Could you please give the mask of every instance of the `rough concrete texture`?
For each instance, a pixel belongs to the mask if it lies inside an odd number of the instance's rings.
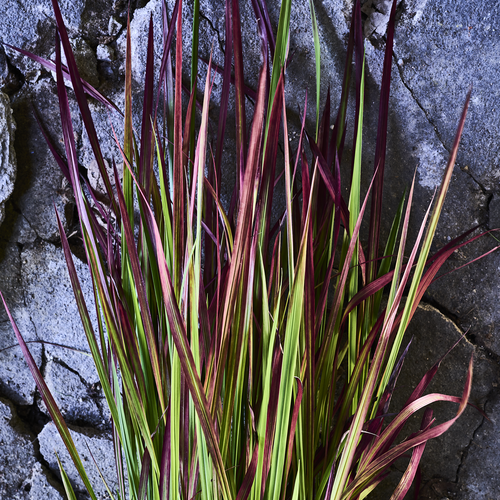
[[[44,351],[48,366],[51,382],[56,385],[65,383],[70,375],[68,371],[76,375],[76,379],[79,379],[90,385],[99,382],[89,350],[84,331],[81,326],[78,310],[74,297],[62,249],[54,247],[51,243],[40,243],[24,247],[21,255],[22,263],[22,283],[25,294],[26,307],[38,338],[51,343],[44,345]],[[94,325],[97,325],[91,281],[87,265],[75,257],[74,261],[84,296],[87,303],[90,317]],[[74,403],[78,404],[77,394],[73,393]],[[63,360],[63,371],[57,366]],[[52,360],[56,364],[49,364]]]
[[[5,202],[10,196],[14,188],[14,184],[17,168],[14,145],[15,123],[12,114],[9,97],[0,91],[0,225],[5,216]]]
[[[499,453],[500,447],[500,439],[498,431],[498,427],[500,420],[500,401],[497,394],[492,400],[487,402],[486,409],[490,421],[483,420],[482,424],[476,431],[465,456],[460,471],[459,481],[460,491],[456,497],[459,500],[467,500],[473,498],[479,500],[495,499],[500,497],[500,478],[497,472],[500,459]]]
[[[98,382],[89,383],[80,373],[64,365],[59,361],[51,360],[45,365],[44,374],[45,380],[66,422],[73,423],[81,423],[99,428],[105,427],[108,423],[101,409],[101,404],[106,404],[100,390],[100,386]],[[48,413],[42,400],[39,400],[39,405],[43,412]]]
[[[437,130],[447,149],[451,147],[455,132],[455,122],[468,88],[473,83],[474,89],[469,117],[458,156],[459,164],[468,167],[472,176],[488,191],[498,189],[500,178],[500,157],[498,153],[498,104],[500,90],[495,83],[500,69],[500,39],[497,20],[500,13],[499,5],[488,1],[460,2],[445,0],[414,0],[405,2],[396,35],[395,55],[400,64],[402,79]]]
[[[16,337],[3,307],[0,313],[0,394],[7,397],[14,403],[24,405],[32,405],[35,393],[35,384],[17,342]],[[6,299],[16,322],[20,327],[25,340],[29,342],[37,339],[33,325],[30,321],[29,314],[24,306],[24,296],[21,277],[21,258],[18,246],[14,244],[6,244],[2,241],[2,250],[3,256],[0,266],[0,288]],[[30,349],[36,363],[40,367],[42,360],[42,344],[30,344]],[[6,228],[2,227],[2,231]]]
[[[113,443],[108,434],[99,434],[91,429],[71,427],[70,431],[73,441],[85,467],[90,482],[98,499],[103,500],[109,498],[106,488],[101,479],[101,473],[110,489],[114,494],[117,490],[117,478],[114,464]],[[61,438],[54,424],[51,422],[46,425],[38,436],[40,447],[40,452],[53,473],[59,475],[59,469],[54,451],[56,449],[61,462],[76,492],[83,493],[85,488],[68,452],[64,446]]]
[[[47,500],[64,500],[65,495],[59,484],[54,480],[51,473],[48,469],[37,462],[33,468],[33,474],[31,478],[31,487],[29,491],[29,500],[38,500],[42,499]]]
[[[18,419],[14,407],[8,402],[0,399],[0,499],[23,500],[27,498],[30,487],[27,477],[26,471],[28,471],[35,465],[34,449],[32,441],[33,437],[23,427],[22,423]]]
[[[436,249],[477,223],[486,228],[500,227],[500,193],[499,90],[500,8],[493,1],[405,0],[399,1],[393,61],[384,201],[388,209],[383,221],[383,236],[387,233],[404,188],[410,185],[416,168],[416,184],[410,234],[410,245],[445,166],[468,86],[474,84],[473,96],[456,167],[436,237]],[[48,134],[61,150],[61,132],[55,84],[50,73],[8,48],[0,48],[0,91],[8,95],[17,129],[13,144],[18,165],[17,180],[0,164],[0,271],[0,287],[26,340],[41,340],[73,347],[77,350],[31,342],[30,348],[69,423],[83,427],[106,428],[109,420],[78,317],[59,242],[54,208],[55,204],[75,252],[83,257],[70,189],[54,161],[31,110],[36,109]],[[496,428],[499,398],[500,326],[500,252],[434,282],[408,333],[415,337],[399,383],[402,393],[393,400],[394,408],[403,403],[408,391],[430,366],[465,330],[468,337],[449,355],[429,390],[460,395],[469,356],[475,356],[473,401],[486,409],[492,424],[470,407],[448,434],[428,444],[422,464],[424,482],[420,499],[500,499],[497,474],[491,474],[498,463]],[[66,453],[50,424],[39,434],[48,417],[19,349],[5,312],[0,314],[0,395],[10,400],[4,415],[17,415],[13,420],[2,417],[0,432],[7,432],[11,443],[28,443],[21,424],[40,440],[41,454],[29,443],[15,464],[0,447],[1,471],[22,466],[24,493],[0,493],[0,498],[62,498],[53,451]],[[123,0],[60,0],[61,8],[84,75],[122,109],[127,2]],[[292,150],[296,145],[299,117],[308,91],[307,129],[315,130],[315,68],[308,2],[292,2],[290,52],[294,56],[287,70],[287,113]],[[373,168],[380,87],[389,0],[367,0],[363,2],[366,61],[366,80],[363,149],[364,184],[368,185]],[[50,0],[4,0],[0,9],[0,40],[49,58],[54,52],[54,27]],[[330,85],[333,111],[339,103],[352,0],[315,0],[322,58],[322,101]],[[161,54],[162,37],[161,0],[131,1],[131,27],[133,54],[134,126],[140,130],[147,35],[151,13],[155,30],[155,55]],[[224,3],[216,0],[200,0],[200,57],[224,64]],[[260,43],[250,0],[240,1],[243,32],[245,83],[255,89],[261,60]],[[122,163],[110,125],[110,119],[121,141],[122,118],[90,100],[90,105],[106,161]],[[79,163],[96,187],[100,181],[94,169],[92,149],[78,113],[72,89],[68,90]],[[227,205],[234,181],[234,129],[226,127],[221,198]],[[497,244],[490,236],[454,254],[444,271],[460,266]],[[192,2],[183,3],[184,68],[190,67]],[[347,111],[348,125],[343,175],[349,178],[354,109],[351,102]],[[405,463],[396,463],[388,480],[372,498],[388,499]],[[218,75],[213,81],[211,119],[216,125],[222,81]],[[92,294],[85,263],[75,259],[86,297]],[[455,405],[437,405],[438,422],[452,417],[456,409]],[[5,136],[1,108],[12,125],[7,98],[0,96],[0,137]],[[110,464],[109,440],[99,434],[88,439],[107,446],[103,463]],[[278,25],[279,2],[267,2],[273,27]],[[203,91],[207,65],[199,61],[198,90]],[[275,217],[283,211],[283,199],[276,197]],[[247,98],[247,124],[251,123],[252,100]],[[228,123],[234,123],[234,110],[228,109]],[[11,152],[1,144],[2,160]],[[2,191],[5,178],[12,186]],[[80,444],[85,440],[74,428]],[[175,0],[167,0],[171,12]]]
[[[408,328],[401,350],[401,355],[411,339],[411,343],[399,378],[389,411],[396,412],[402,408],[415,387],[429,369],[457,342],[463,337],[463,333],[454,322],[429,304],[420,304]],[[462,471],[479,428],[485,425],[483,415],[470,405],[448,432],[437,438],[428,442],[420,464],[423,484],[433,481],[432,485],[448,483],[446,487],[459,491],[455,483]],[[481,348],[476,347],[463,338],[442,362],[438,371],[425,393],[437,393],[461,396],[471,356],[474,356],[473,383],[470,402],[480,408],[489,407],[489,400],[495,392],[497,379],[500,375],[500,369],[497,363],[491,361]],[[407,465],[408,460],[399,460],[394,466],[389,479],[381,487],[373,493],[373,498],[382,500],[389,498]],[[458,408],[458,404],[441,402],[432,405],[436,425],[451,419],[455,416]],[[420,411],[408,421],[400,435],[401,440],[419,429],[423,411]]]

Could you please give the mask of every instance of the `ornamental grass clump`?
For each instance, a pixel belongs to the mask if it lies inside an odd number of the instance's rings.
[[[97,324],[92,324],[63,227],[57,215],[63,249],[82,323],[111,415],[119,490],[108,491],[110,498],[259,500],[304,499],[364,499],[385,477],[391,464],[400,457],[409,457],[409,464],[391,499],[402,499],[410,488],[427,441],[444,433],[465,410],[471,389],[472,358],[461,397],[424,393],[440,362],[419,382],[403,408],[389,408],[404,356],[397,360],[407,326],[423,295],[445,261],[475,228],[430,255],[430,248],[449,185],[470,97],[469,91],[440,188],[426,212],[413,245],[406,246],[414,184],[402,200],[386,242],[380,236],[389,96],[396,0],[393,4],[388,28],[373,171],[362,174],[371,180],[367,194],[362,197],[361,170],[365,67],[360,2],[354,2],[340,105],[331,130],[329,99],[320,115],[320,48],[313,0],[310,4],[316,62],[316,130],[305,130],[306,100],[297,149],[290,150],[285,95],[291,0],[282,1],[277,35],[273,33],[264,1],[252,1],[261,43],[261,67],[256,90],[245,86],[239,3],[235,0],[225,0],[225,66],[208,65],[202,97],[197,89],[198,37],[193,36],[190,88],[183,88],[182,0],[168,14],[164,5],[163,53],[155,60],[152,21],[149,32],[141,130],[132,128],[132,80],[130,24],[127,29],[123,142],[116,140],[116,162],[124,162],[122,183],[115,163],[109,177],[87,101],[90,96],[115,113],[122,112],[80,77],[57,1],[52,0],[57,28],[54,63],[22,51],[56,73],[65,155],[48,139],[56,160],[73,189],[97,310]],[[96,195],[78,164],[65,80],[70,80],[106,191],[106,201]],[[12,324],[41,394],[91,498],[97,499],[68,429],[18,329]],[[348,200],[342,197],[340,170],[346,138],[346,108],[352,86],[356,109]],[[225,129],[235,129],[235,186],[229,205],[220,201]],[[222,74],[222,91],[214,134],[209,133],[209,108],[214,72]],[[458,404],[456,418],[436,425],[428,405],[439,400]],[[408,418],[425,407],[420,431],[403,439],[399,437]],[[287,208],[275,222],[271,213],[277,189],[284,193]],[[359,232],[369,203],[368,242],[360,241]],[[69,499],[76,496],[62,465],[61,474]],[[194,2],[193,33],[198,34],[199,2]],[[229,96],[234,95],[235,122],[228,120]],[[250,122],[246,102],[248,92],[255,101]],[[284,166],[277,160],[280,146],[284,154]],[[190,102],[183,108],[183,91]],[[61,46],[68,64],[62,64]]]

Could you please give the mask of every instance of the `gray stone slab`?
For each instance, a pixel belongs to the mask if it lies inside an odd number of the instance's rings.
[[[47,468],[37,462],[33,468],[29,493],[29,500],[62,500],[66,497],[61,485],[56,482]]]
[[[397,204],[403,186],[409,186],[415,167],[417,171],[413,213],[410,223],[409,246],[413,242],[424,212],[430,201],[434,190],[440,183],[449,155],[448,146],[434,126],[427,113],[405,80],[403,70],[404,62],[397,59],[393,62],[384,196],[384,201],[389,208],[382,224],[383,233],[387,234],[392,217],[391,212]],[[433,284],[429,290],[429,297],[452,315],[464,330],[470,328],[478,343],[496,353],[500,352],[498,298],[500,292],[499,281],[500,254],[496,253],[472,265],[449,275]],[[495,196],[490,201],[490,195],[476,179],[467,165],[460,161],[456,165],[436,233],[433,250],[437,250],[449,241],[478,224],[483,224],[483,230],[495,227]],[[384,44],[379,48],[367,41],[365,45],[368,74],[365,107],[365,121],[368,131],[376,130],[380,80],[381,82]],[[454,254],[443,268],[443,274],[463,265],[499,244],[489,236],[473,245],[463,248]],[[463,95],[447,116],[447,126],[455,132],[465,97]],[[374,132],[363,137],[363,147],[367,158],[374,158]],[[466,124],[471,121],[474,111],[471,107]],[[418,9],[413,19],[419,19],[423,11]],[[365,173],[371,166],[364,161]],[[466,148],[466,143],[462,142],[459,151]],[[416,54],[420,51],[417,44],[413,49]],[[398,23],[396,33],[403,27]],[[434,90],[432,99],[437,99]],[[446,93],[447,88],[443,88],[442,93]]]
[[[22,254],[22,285],[25,292],[27,310],[34,325],[39,339],[70,348],[58,347],[46,343],[44,347],[47,361],[54,359],[64,359],[64,363],[72,370],[89,383],[94,383],[99,380],[92,360],[76,303],[74,297],[62,249],[56,247],[49,243],[42,242],[24,248]],[[97,325],[94,306],[91,280],[87,266],[77,258],[73,257],[84,296],[87,301],[89,313],[95,327]]]
[[[449,274],[431,286],[428,295],[454,317],[462,329],[468,330],[476,343],[484,347],[490,352],[493,360],[500,352],[500,312],[498,308],[498,298],[500,294],[500,256],[497,251],[484,259],[469,266]],[[467,263],[474,258],[488,251],[498,243],[489,236],[475,243],[471,247],[462,249],[455,253],[443,269],[444,273]]]
[[[9,398],[12,402],[22,405],[32,405],[35,393],[35,384],[33,378],[20,349],[13,329],[2,304],[0,308],[0,394]],[[8,306],[25,340],[29,342],[37,339],[35,328],[29,319],[29,314],[24,305],[24,296],[21,277],[21,261],[20,250],[16,244],[1,242],[2,259],[0,263],[0,289],[3,293]],[[41,367],[42,357],[42,345],[37,343],[30,343],[29,347],[37,365]],[[6,229],[4,225],[2,231]]]
[[[90,384],[81,376],[79,372],[72,371],[62,364],[54,360],[50,360],[44,367],[44,378],[51,393],[66,422],[71,423],[89,425],[98,428],[104,428],[108,422],[103,413],[98,402],[106,405],[98,383]],[[39,403],[40,409],[48,414],[46,406],[40,398]]]
[[[5,203],[12,193],[16,176],[17,168],[16,156],[14,148],[14,136],[16,127],[11,108],[9,97],[0,91],[0,225],[5,216]]]
[[[461,468],[459,472],[459,482],[460,490],[456,496],[457,500],[487,500],[500,498],[500,478],[498,474],[498,465],[500,461],[500,439],[498,431],[498,425],[500,417],[500,399],[497,394],[485,407],[490,421],[485,420],[475,433],[474,438],[469,446]]]
[[[98,434],[91,429],[71,427],[70,431],[77,450],[80,455],[90,481],[99,500],[109,497],[95,464],[97,464],[101,473],[105,479],[112,492],[117,492],[117,479],[114,461],[113,443],[108,434]],[[40,451],[52,472],[59,476],[59,471],[55,455],[56,451],[67,474],[76,492],[84,492],[85,488],[53,422],[47,424],[39,435]]]
[[[39,55],[48,56],[48,46],[53,45],[55,37],[52,23],[53,15],[51,0],[35,0],[27,2],[19,2],[15,0],[5,0],[2,4],[2,15],[0,19],[0,40],[14,46],[34,51]],[[59,3],[63,17],[70,32],[77,32],[82,26],[82,15],[85,9],[86,0],[73,1],[69,0],[64,0]],[[40,74],[39,65],[30,61],[11,49],[7,49],[8,56],[14,66],[18,67],[30,80],[35,80]]]
[[[28,479],[31,475],[31,471],[35,463],[33,440],[34,436],[28,433],[24,428],[17,417],[16,411],[12,405],[5,400],[0,400],[0,498],[12,500],[24,500],[28,497],[30,489],[30,484]]]
[[[469,85],[474,85],[469,115],[457,161],[463,166],[468,166],[472,175],[489,191],[498,191],[500,178],[500,147],[498,141],[500,109],[498,105],[500,90],[497,84],[500,74],[500,37],[498,33],[498,23],[500,19],[500,8],[497,3],[484,0],[469,2],[455,2],[451,0],[411,0],[403,4],[401,19],[397,26],[394,53],[399,61],[403,80],[438,131],[440,136],[447,148],[451,147],[455,131],[454,118],[459,112]]]
[[[27,83],[13,99],[12,105],[18,126],[15,145],[18,162],[18,178],[13,200],[16,211],[19,238],[18,243],[27,243],[37,237],[49,241],[58,241],[59,235],[54,207],[57,209],[64,227],[68,229],[73,219],[73,199],[68,184],[47,145],[33,114],[33,107],[39,115],[48,135],[58,144],[62,154],[64,149],[58,140],[62,136],[59,107],[55,89],[55,83],[49,79],[44,79],[32,85]],[[71,110],[74,121],[75,140],[79,139],[81,133],[80,118],[73,101],[71,101]]]

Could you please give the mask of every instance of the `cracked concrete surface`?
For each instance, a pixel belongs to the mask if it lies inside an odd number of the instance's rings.
[[[437,137],[442,144],[443,148],[449,153],[451,152],[451,148],[445,143],[442,135],[439,130],[438,126],[435,124],[429,111],[425,109],[423,105],[419,101],[418,97],[407,82],[405,82],[404,73],[404,64],[402,59],[398,57],[397,52],[393,50],[394,60],[398,62],[397,64],[399,75],[403,84],[408,90],[412,96],[416,103],[420,108],[429,122],[429,124],[433,127]],[[478,179],[475,178],[471,170],[467,167],[462,170],[469,175],[476,184],[480,187],[484,194],[487,194],[487,190],[481,183]]]

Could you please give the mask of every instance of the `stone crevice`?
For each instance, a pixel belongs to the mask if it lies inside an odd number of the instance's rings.
[[[444,306],[438,302],[434,299],[424,294],[425,299],[421,301],[421,304],[428,304],[436,309],[444,316],[455,325],[458,330],[462,330],[459,325],[459,317],[450,311]]]
[[[36,399],[39,396],[38,390],[35,395],[35,400],[28,406],[17,404],[5,395],[1,395],[3,400],[8,402],[14,408],[17,422],[12,426],[15,430],[23,433],[27,433],[31,436],[30,440],[33,447],[33,454],[35,459],[35,463],[33,467],[33,471],[30,470],[23,484],[32,486],[30,474],[35,470],[37,462],[42,465],[43,474],[47,477],[48,480],[59,487],[60,491],[64,490],[63,486],[60,480],[50,469],[48,463],[40,452],[40,446],[38,440],[38,435],[44,427],[51,419],[39,410]]]
[[[493,362],[500,363],[500,356],[477,341],[475,333],[469,330],[465,331],[461,326],[461,318],[457,316],[436,300],[425,294],[425,300],[421,300],[421,304],[427,303],[439,311],[444,316],[455,325],[458,330],[465,333],[465,340],[471,344],[475,349],[477,353],[478,348],[483,352],[485,357]]]
[[[200,19],[202,19],[207,22],[211,29],[216,33],[220,50],[221,50],[222,54],[225,54],[224,41],[219,31],[214,25],[210,19],[203,14],[200,9],[199,16],[200,14]]]
[[[25,220],[29,227],[35,234],[37,238],[43,241],[46,241],[39,234],[28,218],[23,212],[17,205],[15,201],[16,200],[11,200],[11,203],[13,208],[15,212],[19,215]],[[22,247],[21,250],[22,252]]]
[[[470,449],[473,444],[479,432],[487,420],[484,416],[483,418],[478,426],[474,431],[471,438],[469,443],[463,451],[462,450],[461,460],[456,472],[455,483],[459,484],[460,476],[461,471],[466,460]],[[484,411],[486,412],[487,407],[489,400],[488,402],[488,398],[484,404]]]

